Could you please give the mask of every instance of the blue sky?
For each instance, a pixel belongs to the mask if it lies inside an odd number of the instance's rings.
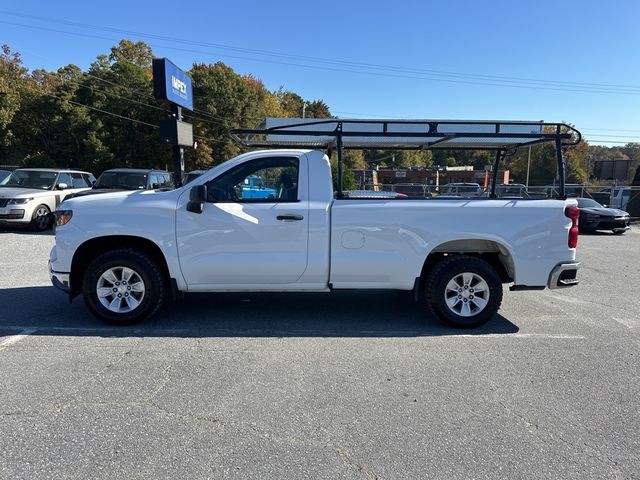
[[[341,117],[371,117],[540,120],[573,122],[592,143],[640,141],[640,27],[640,3],[627,1],[470,1],[351,1],[189,2],[167,1],[51,2],[24,0],[0,7],[0,41],[20,52],[27,67],[54,69],[73,62],[85,69],[99,53],[108,53],[110,46],[124,37],[151,43],[157,56],[166,56],[185,69],[195,62],[224,62],[240,73],[252,73],[273,90],[281,86],[311,100],[321,98]],[[95,28],[76,27],[65,22],[92,24]],[[108,29],[128,30],[139,34],[122,34]],[[159,40],[146,35],[169,37]],[[50,21],[25,16],[42,17]]]

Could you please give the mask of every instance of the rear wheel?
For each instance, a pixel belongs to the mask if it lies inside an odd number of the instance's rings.
[[[166,284],[163,273],[155,261],[144,253],[134,250],[116,250],[99,255],[88,267],[83,279],[83,296],[88,307],[97,317],[108,323],[123,325],[133,324],[143,320],[154,314],[161,306],[165,297]]]
[[[476,257],[461,255],[453,255],[445,259],[435,266],[427,276],[424,294],[424,298],[429,309],[439,319],[452,326],[459,328],[471,328],[479,326],[485,323],[493,317],[499,309],[502,299],[502,284],[499,276],[493,267],[486,262]]]
[[[37,231],[43,231],[49,229],[52,223],[51,214],[50,209],[45,205],[38,205],[34,211],[31,218],[30,228]]]

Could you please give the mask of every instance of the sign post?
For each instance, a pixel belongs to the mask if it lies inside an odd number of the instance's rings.
[[[155,98],[169,101],[171,105],[172,116],[160,122],[161,143],[172,145],[173,153],[174,177],[176,187],[182,186],[182,179],[184,172],[184,147],[193,147],[193,125],[183,121],[182,108],[193,110],[193,95],[191,78],[174,64],[165,58],[154,58],[153,63],[153,85]]]

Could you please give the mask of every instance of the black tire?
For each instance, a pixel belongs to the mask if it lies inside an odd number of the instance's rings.
[[[447,257],[439,263],[434,266],[427,276],[424,286],[423,298],[427,307],[434,316],[451,326],[458,328],[473,328],[482,325],[491,319],[497,312],[501,304],[503,292],[501,280],[498,274],[490,264],[476,257],[461,255],[453,255]],[[462,280],[462,273],[472,273],[475,281],[479,278],[486,282],[489,297],[482,308],[477,305],[473,293],[467,300],[468,316],[458,314],[454,311],[460,306],[461,311],[464,299],[459,301],[455,306],[450,308],[447,304],[447,296],[452,292],[446,288],[450,281]],[[468,290],[464,286],[460,286],[465,290],[457,298],[468,295],[473,290],[473,280]],[[475,297],[480,300],[485,293],[475,292]],[[450,300],[456,301],[451,294]],[[473,309],[479,310],[473,314]]]
[[[41,204],[34,209],[29,227],[35,231],[44,231],[50,228],[52,224],[52,217],[50,209],[47,205]]]
[[[144,320],[156,313],[166,298],[166,282],[165,277],[159,265],[148,255],[133,249],[119,249],[102,254],[90,263],[84,275],[82,288],[83,296],[88,307],[94,315],[107,323],[118,325],[130,325]],[[128,311],[116,312],[109,309],[104,305],[98,296],[97,290],[99,280],[103,286],[105,281],[101,279],[102,275],[110,269],[117,272],[119,267],[123,267],[133,270],[139,279],[143,282],[144,293],[137,306]],[[115,295],[110,296],[105,301],[117,301]],[[120,303],[122,307],[124,302],[125,298],[122,298]]]

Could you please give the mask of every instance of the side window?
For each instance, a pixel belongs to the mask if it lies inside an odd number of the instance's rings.
[[[71,177],[68,173],[60,173],[58,177],[58,178],[56,186],[62,183],[66,184],[68,189],[69,188],[73,188],[73,181]]]
[[[148,188],[152,189],[155,188],[159,188],[161,187],[160,183],[160,179],[158,175],[154,173],[150,173],[148,177]]]
[[[298,201],[299,159],[292,157],[267,157],[244,163],[226,172],[207,183],[208,202],[241,202],[245,203],[274,202],[291,202]]]
[[[79,173],[73,173],[71,174],[72,180],[72,188],[86,188],[90,186],[87,182],[85,178],[83,178],[83,175]]]

